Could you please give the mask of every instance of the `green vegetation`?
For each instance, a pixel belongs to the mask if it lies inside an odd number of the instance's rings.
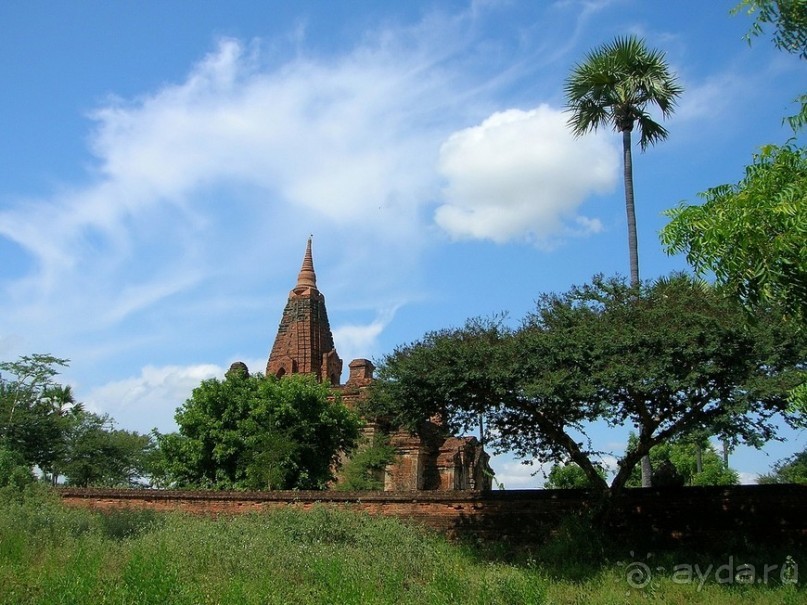
[[[766,26],[772,25],[774,30],[772,40],[776,47],[786,52],[796,54],[802,58],[807,60],[807,0],[743,0],[732,10],[734,14],[745,11],[755,19],[747,36],[750,43],[752,37],[761,35]]]
[[[62,508],[58,502],[29,496],[0,504],[0,603],[73,603],[190,604],[308,603],[361,604],[384,603],[478,603],[501,604],[544,602],[546,581],[536,570],[507,564],[481,562],[465,549],[391,519],[377,519],[348,511],[319,507],[307,512],[288,509],[266,514],[213,519],[183,516],[146,514],[142,511],[122,511],[110,516]]]
[[[552,489],[593,488],[599,487],[593,483],[586,475],[584,471],[575,463],[567,463],[553,465],[544,484],[545,488]],[[599,474],[604,481],[606,477],[606,470],[601,466],[595,464]]]
[[[690,434],[675,440],[655,446],[650,453],[654,471],[662,476],[654,478],[653,485],[692,485],[696,486],[715,485],[736,485],[739,481],[738,473],[726,465],[709,441],[705,438],[693,438]],[[641,486],[640,476],[635,471],[628,482],[629,486]],[[631,434],[629,442],[636,440],[636,436]]]
[[[59,473],[64,476],[67,485],[83,487],[92,486],[102,486],[109,487],[138,485],[143,475],[149,467],[153,455],[154,441],[150,436],[115,428],[114,423],[108,415],[100,415],[81,411],[71,414],[64,442],[64,452],[56,467]]]
[[[807,449],[775,464],[771,473],[760,477],[759,483],[782,483],[807,484]]]
[[[807,235],[807,153],[798,138],[807,124],[807,94],[802,94],[795,100],[799,107],[797,114],[785,117],[793,132],[793,137],[783,145],[764,145],[745,170],[745,176],[736,184],[726,184],[711,188],[699,195],[705,200],[701,206],[682,204],[666,213],[672,220],[661,232],[661,241],[669,254],[683,252],[691,265],[700,274],[712,272],[718,282],[724,285],[749,309],[776,305],[803,327],[807,321],[807,249],[803,244]],[[770,26],[774,45],[783,51],[807,60],[807,0],[741,0],[732,13],[747,12],[754,20],[747,36],[749,42]],[[795,387],[790,394],[792,408],[807,416],[807,382]]]
[[[751,309],[771,304],[784,304],[785,311],[807,323],[807,232],[807,150],[793,145],[776,146],[770,145],[754,156],[753,163],[747,167],[745,176],[739,183],[712,188],[701,194],[704,203],[700,205],[682,205],[667,212],[672,221],[660,232],[662,242],[670,254],[684,252],[689,264],[700,274],[713,272],[718,283],[726,285],[735,296]]]
[[[341,468],[340,481],[336,484],[335,489],[341,491],[384,490],[384,472],[387,466],[393,462],[397,453],[389,443],[388,437],[378,433],[374,438],[366,443],[360,443],[354,452]]]
[[[137,483],[147,469],[154,444],[149,436],[115,428],[111,419],[84,410],[82,404],[76,402],[70,386],[64,386],[55,381],[60,369],[66,366],[67,360],[43,354],[21,356],[16,362],[0,362],[0,484],[33,479],[32,470],[35,466],[41,471],[43,479],[55,484],[61,476],[67,484],[81,486],[95,485],[112,486],[128,486]]]
[[[583,63],[576,65],[567,79],[564,90],[567,101],[567,109],[571,114],[569,124],[576,137],[607,126],[622,134],[623,158],[623,176],[625,196],[631,287],[640,287],[637,232],[633,178],[632,131],[638,129],[640,146],[643,151],[649,146],[666,139],[669,133],[662,125],[654,120],[648,110],[655,106],[665,118],[672,115],[677,99],[684,90],[666,63],[662,52],[646,47],[644,40],[631,35],[617,38],[611,43],[605,44],[590,52]],[[641,461],[642,484],[650,487],[652,471],[650,459],[645,454]]]
[[[737,472],[729,468],[706,438],[696,439],[686,436],[652,447],[650,454],[653,471],[653,487],[680,486],[735,485],[739,480]],[[588,488],[597,487],[577,464],[568,463],[552,465],[544,487],[553,489]],[[635,467],[627,483],[628,487],[642,487],[640,469]],[[637,448],[637,437],[632,433],[629,438],[628,449]],[[606,471],[602,466],[594,464],[601,477],[606,479]],[[771,479],[768,483],[777,482]]]
[[[203,382],[175,415],[180,432],[158,436],[159,453],[152,469],[152,479],[163,486],[223,489],[324,489],[333,476],[332,472],[340,452],[351,449],[358,437],[359,419],[341,403],[328,401],[328,386],[317,383],[313,377],[298,375],[279,378],[229,371],[225,380],[211,379]]]
[[[798,424],[805,417],[787,406],[788,393],[803,381],[807,334],[774,314],[759,311],[752,322],[739,305],[716,288],[681,274],[633,288],[620,279],[597,278],[566,293],[544,295],[517,331],[510,330],[500,321],[471,320],[462,328],[427,333],[420,341],[398,348],[382,360],[366,413],[415,430],[423,419],[439,414],[450,429],[466,432],[482,418],[487,431],[485,442],[494,449],[545,462],[574,462],[594,487],[608,489],[595,461],[599,458],[585,432],[595,422],[636,427],[638,439],[625,451],[610,487],[615,492],[625,486],[640,459],[656,447],[696,432],[719,436],[732,446],[741,441],[758,447],[775,436],[779,417]]]
[[[745,305],[752,308],[773,303],[782,305],[787,312],[807,323],[807,250],[803,244],[807,236],[807,152],[797,141],[798,134],[807,122],[807,94],[797,98],[801,111],[787,118],[795,136],[783,146],[765,145],[745,170],[745,177],[736,184],[714,187],[699,195],[706,201],[700,206],[684,204],[667,212],[672,221],[661,231],[662,243],[670,254],[682,252],[698,273],[713,272],[718,282],[726,284]],[[743,0],[733,9],[733,13],[746,12],[755,19],[746,38],[759,37],[768,26],[773,27],[772,40],[777,48],[807,60],[807,0]],[[807,399],[802,392],[802,403]]]
[[[764,583],[742,585],[732,577],[725,585],[716,581],[714,570],[729,560],[724,554],[658,553],[632,555],[626,547],[605,539],[581,520],[569,519],[551,539],[531,552],[510,552],[504,544],[489,547],[458,544],[387,518],[374,518],[347,510],[319,506],[307,512],[288,508],[274,512],[213,519],[132,509],[103,514],[66,508],[39,485],[23,491],[0,490],[0,605],[109,603],[175,605],[292,603],[297,604],[452,604],[625,603],[634,602],[727,605],[739,601],[768,605],[804,602],[803,579],[796,585],[783,585],[779,569]],[[734,566],[750,562],[760,571],[765,563],[784,565],[789,554],[796,565],[805,563],[800,552],[758,552],[750,557],[738,549]],[[708,574],[685,581],[671,573],[674,565],[697,565]],[[652,576],[644,587],[632,586],[628,581],[638,564],[648,562]]]

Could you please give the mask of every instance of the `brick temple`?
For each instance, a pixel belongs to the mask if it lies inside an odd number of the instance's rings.
[[[341,383],[343,363],[336,350],[327,314],[324,295],[318,289],[312,254],[312,241],[309,237],[296,285],[289,294],[266,368],[266,374],[278,377],[294,374],[311,374],[319,381],[328,383],[334,394],[339,394],[343,402],[350,407],[367,395],[367,389],[372,384],[374,367],[371,361],[357,358],[349,363],[349,374],[347,382]],[[397,452],[396,460],[385,469],[383,480],[386,491],[441,490],[490,490],[492,478],[488,455],[475,437],[455,437],[447,434],[444,428],[435,422],[427,421],[418,436],[405,431],[397,431],[390,435],[390,443]],[[369,422],[364,429],[365,438],[371,439],[381,429]]]

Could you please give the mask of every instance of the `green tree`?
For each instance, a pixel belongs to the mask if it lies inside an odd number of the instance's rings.
[[[291,376],[280,379],[229,371],[224,381],[213,379],[204,381],[176,413],[179,433],[157,436],[160,452],[154,467],[154,478],[157,483],[185,487],[205,487],[221,489],[324,489],[333,478],[332,473],[340,452],[351,448],[358,436],[358,418],[339,402],[330,402],[328,388],[305,376]]]
[[[669,254],[685,252],[687,262],[699,273],[713,272],[718,283],[726,285],[737,298],[750,308],[779,303],[789,313],[807,322],[807,186],[807,151],[792,145],[781,146],[768,146],[755,156],[743,179],[735,185],[724,185],[710,189],[701,195],[705,202],[700,205],[682,205],[665,213],[672,219],[661,231],[661,240]]]
[[[699,195],[706,201],[700,206],[684,204],[666,213],[672,220],[661,232],[662,243],[670,254],[682,252],[698,273],[713,272],[719,282],[730,286],[737,297],[750,307],[774,302],[783,305],[787,312],[807,322],[807,248],[803,245],[807,237],[807,153],[792,141],[782,146],[768,145],[755,155],[742,180],[735,185],[721,185]],[[747,38],[758,36],[768,24],[774,26],[773,42],[780,49],[807,60],[807,0],[743,0],[732,10],[735,14],[746,10],[755,19]],[[807,123],[807,94],[798,99],[801,111],[788,119],[795,134]],[[807,393],[802,393],[801,400],[807,406]]]
[[[560,489],[587,488],[598,487],[598,485],[593,483],[578,464],[570,463],[564,464],[556,464],[552,466],[545,482],[544,487],[548,489]],[[607,475],[605,469],[600,465],[594,465],[598,469],[598,473],[604,481]]]
[[[759,483],[784,483],[807,484],[807,449],[775,464],[771,473],[764,475],[759,478]]]
[[[50,464],[40,468],[46,475],[50,475],[51,484],[57,485],[61,471],[59,467],[67,455],[68,435],[75,425],[77,416],[83,411],[83,404],[76,402],[71,385],[55,385],[44,390],[43,398],[51,407],[51,413],[55,414],[55,421],[59,424],[60,434],[54,445],[54,457]]]
[[[529,381],[523,385],[533,404],[509,409],[494,423],[502,435],[502,443],[527,457],[558,453],[557,444],[596,482],[596,470],[589,459],[593,453],[569,428],[585,434],[586,423],[603,420],[613,427],[628,423],[638,429],[638,443],[623,455],[611,486],[618,489],[625,484],[638,461],[655,446],[699,430],[759,446],[777,434],[773,419],[779,412],[795,422],[786,405],[787,391],[804,381],[805,337],[777,320],[776,315],[757,317],[755,322],[746,321],[739,305],[708,285],[680,274],[645,285],[637,292],[622,281],[597,279],[588,285],[565,294],[544,296],[519,334],[519,348]]]
[[[0,489],[6,488],[10,488],[14,490],[21,490],[34,481],[34,477],[30,467],[19,453],[0,447]]]
[[[748,34],[747,39],[761,35],[766,26],[772,25],[774,29],[772,40],[777,48],[786,52],[799,55],[802,59],[807,59],[807,0],[743,0],[731,11],[735,14],[744,11],[753,17],[754,21]]]
[[[739,480],[737,472],[725,465],[722,459],[710,442],[704,438],[693,439],[686,435],[675,440],[660,444],[652,448],[650,455],[654,468],[659,468],[665,463],[671,464],[683,485],[701,486],[710,485],[736,485]],[[634,472],[628,482],[628,486],[641,486],[641,480],[639,473]],[[636,436],[632,434],[629,443],[629,450],[636,441]]]
[[[698,430],[758,446],[776,436],[776,415],[797,421],[786,407],[786,392],[804,380],[805,336],[770,315],[749,322],[739,305],[706,284],[679,274],[636,289],[619,279],[598,279],[563,294],[545,294],[517,331],[508,330],[501,321],[471,322],[463,328],[429,333],[419,342],[400,347],[383,359],[368,407],[392,423],[415,427],[419,421],[438,413],[451,431],[470,426],[481,409],[484,413],[488,442],[499,452],[510,451],[522,458],[542,462],[568,462],[578,465],[592,485],[608,488],[594,461],[599,457],[587,435],[594,422],[611,426],[634,425],[639,435],[636,444],[623,455],[610,489],[619,490],[626,484],[636,464],[656,446]],[[464,363],[449,364],[451,359],[468,360],[468,342],[473,342],[483,362],[471,368]]]
[[[571,114],[569,123],[575,135],[580,136],[592,130],[610,127],[622,134],[625,199],[627,218],[631,284],[637,287],[639,283],[638,249],[634,196],[631,142],[633,129],[638,129],[640,147],[644,151],[648,146],[667,139],[668,131],[651,117],[649,109],[655,105],[665,118],[672,114],[677,98],[683,90],[665,62],[663,53],[647,48],[644,41],[634,36],[616,37],[613,42],[602,45],[587,55],[585,61],[575,66],[564,84],[568,110]]]
[[[59,374],[59,368],[67,365],[68,360],[44,354],[23,355],[16,362],[0,362],[0,447],[19,454],[27,466],[48,469],[59,454],[64,427],[63,416],[51,401],[51,394],[58,385],[54,379]]]
[[[440,330],[426,334],[421,341],[397,347],[377,369],[377,379],[373,385],[370,398],[363,403],[361,410],[365,415],[393,428],[406,428],[415,434],[425,427],[425,421],[434,416],[439,416],[447,431],[454,434],[470,432],[479,426],[481,417],[485,417],[504,395],[513,368],[505,364],[497,364],[494,357],[502,352],[502,344],[512,338],[512,333],[504,326],[504,316],[488,319],[470,318],[462,328]]]
[[[766,26],[772,25],[774,30],[772,39],[776,47],[781,50],[798,56],[802,59],[807,59],[807,0],[742,0],[732,11],[733,15],[745,11],[755,19],[746,37],[750,44],[752,38],[761,35]],[[801,107],[796,114],[785,118],[795,133],[807,124],[807,94],[802,94],[795,101]]]
[[[153,440],[150,436],[115,428],[114,423],[108,415],[100,415],[80,410],[69,415],[69,426],[65,434],[63,454],[57,465],[60,473],[65,476],[68,485],[84,487],[93,486],[129,486],[139,484],[149,470],[149,463],[154,444]]]

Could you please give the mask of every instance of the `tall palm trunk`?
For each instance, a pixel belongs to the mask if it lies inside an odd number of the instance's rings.
[[[629,258],[630,270],[630,282],[632,287],[639,288],[638,243],[634,199],[631,142],[631,127],[622,129],[623,147],[623,162],[625,199],[628,233]],[[641,475],[642,487],[652,487],[652,467],[649,455],[644,455],[641,460]]]
[[[632,168],[631,137],[631,129],[625,129],[622,131],[623,141],[623,156],[624,182],[628,235],[629,256],[630,268],[630,282],[632,287],[637,287],[639,283],[638,246],[636,222]]]

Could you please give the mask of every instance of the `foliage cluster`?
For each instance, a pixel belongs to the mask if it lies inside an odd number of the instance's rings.
[[[774,465],[771,473],[760,477],[759,483],[784,483],[807,484],[807,449],[790,457],[780,461]]]
[[[662,241],[669,253],[685,252],[688,261],[699,272],[712,271],[719,282],[729,285],[740,299],[749,307],[774,303],[782,305],[803,322],[807,321],[807,250],[803,243],[807,237],[807,155],[795,138],[783,146],[765,145],[746,169],[744,178],[737,184],[714,187],[701,194],[705,201],[702,206],[682,205],[667,212],[672,220],[662,231]],[[807,60],[807,0],[742,0],[733,10],[734,14],[745,11],[754,18],[748,38],[760,35],[767,26],[773,26],[773,43],[781,50]],[[797,101],[801,106],[799,114],[786,118],[796,136],[807,123],[807,95],[802,94]]]
[[[591,488],[599,486],[593,483],[581,468],[581,467],[574,463],[554,464],[547,476],[544,486],[549,489],[560,489]],[[595,464],[598,473],[604,481],[607,476],[606,469],[600,465]]]
[[[677,484],[698,486],[715,485],[735,485],[740,481],[737,472],[727,466],[718,454],[711,443],[705,437],[699,438],[687,435],[682,438],[657,445],[649,452],[654,470],[669,469],[663,481],[654,481],[653,486],[673,485]],[[641,483],[638,473],[633,473],[627,485],[639,487]],[[635,435],[631,435],[631,440],[636,440]]]
[[[175,415],[180,432],[156,436],[160,451],[153,465],[153,480],[160,485],[180,487],[198,487],[218,489],[324,489],[331,480],[339,452],[350,450],[358,437],[359,419],[341,403],[328,401],[328,387],[317,383],[313,377],[291,376],[282,379],[229,371],[224,380],[210,379],[202,382]]]
[[[772,39],[776,47],[786,52],[796,54],[802,58],[807,60],[807,0],[742,0],[733,10],[734,14],[745,11],[753,17],[754,21],[748,34],[749,43],[751,38],[762,34],[766,26],[773,26],[773,32]]]
[[[670,253],[685,252],[688,263],[699,273],[712,272],[719,283],[724,284],[749,308],[776,303],[784,304],[788,312],[807,321],[807,180],[807,150],[793,145],[765,146],[747,169],[745,176],[738,184],[713,187],[701,195],[705,202],[700,205],[682,205],[667,212],[672,221],[661,232],[662,242]]]
[[[758,446],[776,436],[776,418],[780,415],[795,423],[800,418],[787,409],[787,392],[805,380],[807,337],[772,313],[760,313],[750,322],[738,304],[716,289],[681,274],[634,289],[620,279],[597,278],[566,293],[543,295],[517,331],[507,328],[501,320],[471,320],[462,328],[427,333],[421,340],[398,348],[381,361],[378,380],[364,412],[416,431],[421,420],[439,414],[453,430],[467,430],[483,419],[487,442],[496,449],[543,462],[572,462],[581,468],[590,483],[605,490],[607,486],[595,463],[600,453],[593,450],[586,435],[587,427],[600,420],[613,427],[627,425],[637,428],[638,438],[619,460],[619,468],[611,485],[616,491],[625,485],[639,460],[660,444],[699,431]]]
[[[135,484],[146,470],[154,444],[149,436],[115,428],[109,416],[91,413],[74,400],[71,388],[55,382],[60,368],[67,366],[67,360],[48,355],[35,354],[21,357],[16,362],[0,362],[0,484],[11,482],[18,483],[32,478],[32,468],[37,467],[54,485],[61,476],[68,484],[80,486],[95,485],[115,486]]]
[[[707,439],[693,439],[691,435],[671,441],[659,444],[651,449],[650,455],[653,471],[653,486],[676,486],[736,485],[739,479],[738,474],[727,466]],[[595,487],[580,467],[573,463],[552,465],[544,487],[553,489],[588,488]],[[626,484],[631,487],[641,487],[642,483],[639,469],[635,467]],[[637,439],[635,434],[630,435],[628,448],[635,448]],[[604,467],[595,465],[601,477],[606,478],[606,471]]]
[[[339,475],[339,480],[334,489],[340,491],[353,491],[384,490],[384,472],[387,466],[393,462],[396,456],[396,449],[389,444],[389,438],[381,434],[376,434],[372,439],[365,443],[360,443],[341,468]]]

